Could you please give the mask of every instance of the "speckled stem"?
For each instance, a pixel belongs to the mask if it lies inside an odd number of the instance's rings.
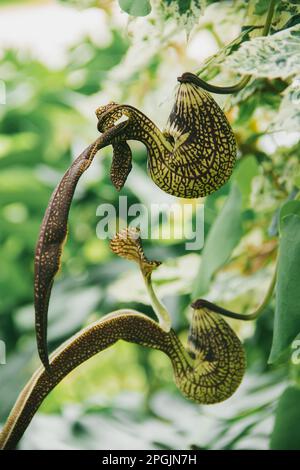
[[[36,247],[34,269],[34,292],[35,314],[35,322],[38,350],[41,360],[45,367],[49,370],[47,339],[47,327],[48,305],[54,278],[60,267],[60,261],[63,245],[66,239],[68,218],[70,207],[77,184],[82,174],[87,170],[96,154],[100,149],[110,144],[123,128],[125,124],[120,124],[100,136],[97,140],[84,150],[67,171],[58,185],[55,189],[50,200],[43,219]]]
[[[111,346],[119,340],[123,340],[160,350],[164,352],[170,357],[177,369],[181,371],[186,367],[185,352],[174,332],[167,333],[162,330],[157,323],[137,311],[121,310],[108,315],[99,321],[92,324],[58,348],[50,357],[51,375],[42,367],[36,371],[21,393],[0,435],[0,448],[5,449],[14,448],[26,429],[44,399],[59,382],[78,366],[94,355]]]
[[[38,369],[21,392],[0,434],[0,449],[11,449],[15,448],[44,399],[59,382],[78,366],[96,354],[111,346],[119,340],[123,340],[162,351],[170,358],[174,372],[175,383],[183,394],[188,398],[200,403],[210,404],[224,400],[232,395],[242,380],[245,368],[245,358],[242,346],[237,337],[224,320],[204,309],[194,311],[187,350],[185,350],[174,331],[166,332],[155,322],[146,316],[138,312],[130,310],[122,310],[111,313],[100,320],[90,325],[66,342],[51,355],[50,359],[51,375],[42,367]]]

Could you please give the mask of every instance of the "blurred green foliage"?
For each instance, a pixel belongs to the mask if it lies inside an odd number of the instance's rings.
[[[299,207],[294,200],[292,209],[288,201],[297,194],[300,183],[299,161],[300,149],[299,139],[287,134],[277,141],[270,128],[284,100],[283,92],[291,85],[289,79],[261,77],[237,95],[223,102],[238,140],[239,158],[231,182],[205,200],[205,233],[207,242],[203,252],[186,253],[184,240],[145,241],[145,252],[151,257],[166,261],[154,276],[158,292],[172,313],[173,325],[184,341],[187,335],[192,292],[206,292],[206,298],[236,311],[251,311],[263,297],[274,269],[278,239],[278,221],[283,220],[283,245],[289,242],[290,260],[282,260],[282,277],[293,268],[293,296],[284,296],[290,285],[279,285],[282,306],[276,312],[277,326],[284,322],[286,311],[292,311],[294,321],[290,320],[288,341],[280,344],[280,363],[268,365],[273,336],[275,304],[274,299],[255,324],[231,323],[245,343],[248,360],[247,374],[238,392],[227,402],[211,407],[200,407],[183,399],[175,388],[168,360],[156,351],[121,343],[84,364],[62,382],[45,401],[21,443],[21,448],[85,448],[238,449],[299,448],[300,422],[296,417],[300,382],[299,365],[292,363],[289,343],[298,333],[299,316],[297,287],[300,273],[294,257],[299,257],[299,232],[286,234],[283,214],[292,214],[298,224]],[[186,55],[185,39],[163,31],[157,37],[157,22],[150,18],[144,39],[115,25],[113,0],[102,5],[111,39],[101,46],[87,35],[68,49],[65,67],[51,68],[27,51],[5,49],[0,64],[0,78],[6,83],[7,103],[0,106],[0,335],[7,345],[7,364],[0,367],[0,421],[4,421],[21,388],[38,365],[34,334],[33,289],[33,255],[40,224],[52,191],[75,156],[97,136],[95,107],[115,99],[135,105],[160,120],[159,104],[172,94],[178,68],[196,70],[200,64]],[[97,158],[77,189],[70,217],[69,237],[64,251],[61,272],[56,281],[50,305],[49,324],[49,342],[52,349],[89,322],[117,308],[132,307],[153,316],[135,267],[110,253],[107,240],[99,240],[96,235],[97,218],[96,209],[100,203],[110,203],[118,207],[118,196],[109,179],[111,148]],[[134,168],[121,194],[128,196],[128,204],[139,202],[149,205],[161,193],[147,177],[145,149],[137,144],[134,148]],[[245,6],[241,2],[211,2],[209,19],[195,28],[194,34],[204,29],[225,45],[224,31]],[[219,67],[225,51],[221,47],[221,54],[205,65],[204,76],[217,77],[223,82],[232,80],[232,71]],[[87,5],[63,1],[75,7],[101,6],[101,2],[89,1]],[[256,14],[263,14],[264,2],[258,1]],[[144,49],[137,49],[135,38],[142,42]],[[283,2],[287,16],[289,2]],[[238,39],[243,42],[250,37],[243,35]],[[235,52],[233,47],[225,55]],[[295,24],[295,11],[291,15]]]

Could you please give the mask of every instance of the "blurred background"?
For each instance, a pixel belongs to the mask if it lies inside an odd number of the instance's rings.
[[[195,71],[205,64],[202,76],[218,83],[234,83],[236,75],[220,65],[224,57],[218,55],[212,65],[206,60],[240,35],[245,15],[245,2],[212,2],[189,33],[171,17],[166,22],[153,13],[150,17],[132,18],[120,10],[117,0],[91,1],[0,1],[0,78],[1,82],[0,131],[0,337],[6,344],[6,365],[0,365],[0,422],[4,422],[18,394],[39,363],[35,344],[33,298],[33,256],[40,224],[51,193],[72,161],[97,136],[95,108],[111,101],[137,106],[163,129],[172,106],[177,76],[188,70]],[[291,377],[298,381],[299,370],[288,359],[275,366],[267,365],[273,333],[273,303],[255,323],[230,322],[245,344],[248,361],[247,373],[239,390],[225,403],[203,407],[183,399],[173,383],[169,360],[159,352],[121,342],[85,363],[66,378],[46,399],[21,442],[21,449],[244,449],[295,448],[300,442],[279,423],[287,405],[298,402],[288,386]],[[164,261],[153,277],[157,291],[171,312],[174,330],[186,341],[190,317],[189,303],[197,295],[239,312],[251,312],[264,296],[273,272],[277,245],[276,211],[299,183],[299,132],[281,127],[268,132],[278,115],[286,82],[280,78],[270,81],[262,77],[234,98],[216,97],[233,126],[239,146],[239,159],[231,182],[205,200],[205,249],[186,252],[184,240],[147,240],[144,245],[147,257]],[[118,308],[131,307],[153,316],[137,267],[110,253],[108,240],[99,240],[96,235],[98,204],[110,203],[117,207],[119,195],[110,182],[111,147],[99,154],[78,185],[70,214],[69,235],[62,259],[62,269],[55,282],[49,309],[49,343],[52,350],[85,325]],[[133,169],[121,194],[127,196],[129,203],[175,202],[154,185],[147,175],[145,148],[135,142]],[[214,250],[217,245],[222,247],[222,261]],[[266,2],[259,2],[263,14]]]

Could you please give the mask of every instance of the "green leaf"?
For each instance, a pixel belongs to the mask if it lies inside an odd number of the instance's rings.
[[[241,160],[238,165],[232,176],[232,181],[236,181],[237,184],[241,192],[242,196],[243,209],[244,208],[248,207],[250,201],[249,201],[251,193],[252,185],[252,181],[254,177],[258,175],[259,171],[258,163],[256,159],[253,155],[249,155]]]
[[[280,211],[279,226],[279,230],[281,234],[283,232],[284,226],[283,222],[285,218],[289,215],[294,214],[298,215],[300,218],[300,201],[296,200],[290,200],[285,203],[282,207]]]
[[[250,74],[257,77],[278,78],[287,78],[293,75],[300,73],[300,24],[266,37],[257,37],[242,44],[239,49],[230,56],[226,61],[226,65],[235,71],[241,74]]]
[[[261,15],[265,13],[268,9],[269,0],[258,0],[256,4],[255,5],[255,14],[257,15]]]
[[[229,258],[233,250],[239,241],[242,235],[242,195],[237,184],[233,183],[228,198],[210,230],[202,254],[202,259],[199,272],[196,278],[193,293],[193,298],[197,298],[208,291],[211,279],[215,273]]]
[[[147,16],[151,11],[151,6],[149,0],[119,0],[119,4],[122,10],[132,16]]]
[[[279,401],[276,412],[275,423],[273,431],[271,436],[270,447],[273,450],[300,450],[300,409],[299,405],[300,401],[300,389],[292,386],[285,390]]]
[[[274,324],[274,332],[271,351],[269,359],[269,363],[273,363],[277,361],[287,349],[290,345],[293,339],[297,336],[300,331],[300,272],[299,268],[300,264],[300,220],[299,211],[300,201],[296,201],[289,203],[289,207],[292,212],[287,213],[286,205],[281,209],[280,224],[280,229],[281,233],[279,250],[278,271],[278,275],[276,291],[276,304]]]

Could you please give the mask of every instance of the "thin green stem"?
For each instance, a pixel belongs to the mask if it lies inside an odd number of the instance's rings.
[[[193,308],[198,309],[203,308],[207,308],[218,314],[235,319],[246,321],[251,321],[256,319],[265,309],[270,302],[276,285],[277,275],[277,261],[276,266],[269,287],[265,296],[261,303],[252,313],[248,314],[240,314],[226,309],[203,299],[196,300],[192,305]]]
[[[222,48],[224,45],[221,39],[215,30],[214,27],[213,23],[210,23],[206,25],[206,29],[209,30],[209,31],[215,40],[219,48]]]
[[[164,331],[169,332],[171,328],[171,319],[170,314],[166,308],[158,298],[153,288],[152,282],[151,280],[151,276],[147,276],[143,275],[144,280],[147,291],[148,294],[151,302],[152,307],[159,321],[159,324]]]
[[[247,75],[241,79],[238,83],[232,86],[222,87],[210,84],[203,80],[198,76],[202,71],[198,71],[195,75],[191,73],[186,73],[177,79],[181,82],[190,82],[194,83],[202,88],[207,91],[218,94],[231,94],[236,93],[243,89],[249,82],[251,78],[251,75]],[[264,27],[262,32],[262,36],[267,36],[269,32],[271,25],[277,0],[270,0],[269,6]]]

